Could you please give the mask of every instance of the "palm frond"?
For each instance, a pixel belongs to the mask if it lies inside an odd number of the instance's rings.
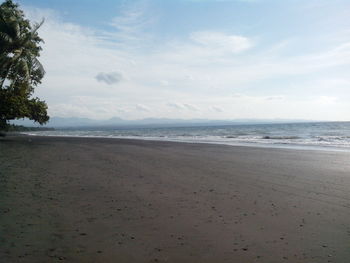
[[[35,34],[40,27],[42,26],[45,21],[44,17],[41,21],[42,22],[36,23],[33,24],[33,28],[31,32],[33,34]]]
[[[13,43],[13,40],[11,36],[5,32],[0,32],[0,41],[8,42],[6,43],[9,45]]]
[[[43,66],[40,62],[36,57],[33,57],[32,60],[32,64],[35,70],[38,70],[36,71],[40,72],[41,75],[44,76],[46,72],[45,71]]]

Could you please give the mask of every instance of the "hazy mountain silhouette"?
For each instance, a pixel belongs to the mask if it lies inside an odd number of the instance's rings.
[[[112,128],[115,127],[138,126],[165,127],[188,126],[202,126],[225,125],[254,124],[288,123],[303,122],[311,122],[306,120],[277,119],[246,119],[224,120],[195,119],[186,120],[184,119],[151,118],[142,119],[138,120],[126,120],[116,117],[106,120],[95,120],[87,118],[69,117],[70,118],[56,117],[52,117],[45,127],[59,128],[98,127],[108,127]],[[36,127],[41,125],[36,124],[29,120],[26,119],[22,120],[18,120],[12,121],[13,124],[26,126],[29,127]]]

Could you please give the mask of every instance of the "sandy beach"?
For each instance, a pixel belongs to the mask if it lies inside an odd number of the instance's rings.
[[[224,146],[220,145],[198,144],[110,139],[10,136],[0,141],[0,262],[217,262],[318,262],[347,263],[350,259],[350,153],[340,152]]]

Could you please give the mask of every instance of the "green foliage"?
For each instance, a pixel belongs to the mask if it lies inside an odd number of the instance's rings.
[[[42,124],[46,123],[49,119],[47,112],[47,107],[46,103],[38,98],[31,98],[35,87],[40,84],[45,72],[39,60],[37,59],[40,55],[41,48],[39,44],[44,41],[39,36],[37,31],[43,22],[36,24],[31,24],[29,20],[25,19],[24,13],[20,10],[18,5],[12,2],[12,0],[7,0],[0,5],[0,130],[6,128],[9,120],[21,118],[28,118]]]

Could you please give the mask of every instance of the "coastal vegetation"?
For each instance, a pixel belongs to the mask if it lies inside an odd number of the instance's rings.
[[[47,112],[47,104],[43,101],[33,95],[35,87],[40,84],[45,72],[43,67],[38,58],[42,49],[40,45],[43,41],[39,36],[37,31],[43,23],[43,21],[39,23],[32,23],[25,17],[24,13],[17,4],[13,3],[12,0],[6,0],[0,6],[0,130],[8,130],[10,120],[26,118],[42,124],[46,123],[49,119]]]

